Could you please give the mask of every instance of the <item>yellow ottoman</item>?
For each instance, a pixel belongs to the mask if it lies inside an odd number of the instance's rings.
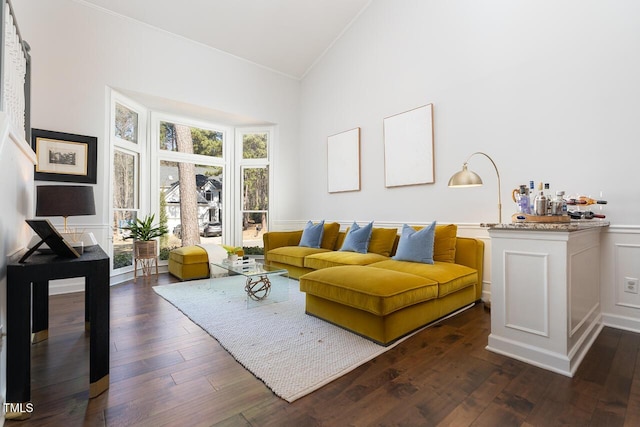
[[[201,247],[197,246],[187,246],[170,251],[168,268],[170,273],[182,281],[209,277],[209,265],[207,251]]]

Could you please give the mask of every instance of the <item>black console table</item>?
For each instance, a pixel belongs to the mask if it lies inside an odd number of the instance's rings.
[[[48,338],[48,297],[50,280],[85,277],[85,329],[90,332],[90,375],[89,398],[96,397],[109,388],[109,321],[110,299],[109,276],[109,256],[98,245],[77,258],[63,258],[53,254],[33,254],[23,263],[14,260],[7,265],[7,362],[6,403],[27,404],[31,398],[31,341],[38,342]],[[28,418],[28,413],[7,413],[6,418]]]

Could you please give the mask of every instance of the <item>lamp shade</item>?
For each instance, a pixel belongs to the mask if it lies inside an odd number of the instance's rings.
[[[65,217],[87,215],[96,215],[93,188],[90,186],[72,186],[53,185],[49,186],[37,186],[36,191],[37,195],[35,216],[60,216]]]
[[[462,170],[453,175],[450,179],[448,185],[450,187],[475,187],[483,185],[482,179],[475,173],[468,170],[467,165],[468,161],[475,155],[481,155],[487,158],[492,164],[496,172],[498,187],[498,201],[499,223],[502,223],[501,185],[499,171],[493,159],[485,153],[481,152],[475,152],[464,162]]]
[[[484,185],[482,179],[474,172],[468,170],[466,162],[462,170],[454,174],[450,179],[448,183],[448,187],[472,187]]]

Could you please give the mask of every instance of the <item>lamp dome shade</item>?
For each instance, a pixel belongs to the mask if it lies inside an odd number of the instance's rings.
[[[450,179],[448,183],[448,187],[472,187],[484,185],[482,179],[474,172],[468,170],[466,162],[462,170],[453,175]]]
[[[38,186],[36,189],[36,216],[62,216],[66,218],[67,216],[96,215],[93,187],[89,186],[74,186],[53,185],[49,186]]]

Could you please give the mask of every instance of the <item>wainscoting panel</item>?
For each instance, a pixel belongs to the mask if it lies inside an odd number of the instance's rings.
[[[628,286],[628,282],[635,280],[640,282],[640,244],[631,244],[615,243],[615,269],[616,273],[615,300],[615,305],[636,309],[640,309],[640,290],[636,288],[635,292]]]
[[[640,294],[629,292],[626,288],[627,278],[640,278],[640,226],[610,226],[604,234],[604,240],[602,244],[601,277],[601,298],[603,323],[608,326],[640,333]]]
[[[569,311],[570,317],[569,332],[569,336],[573,336],[591,317],[594,312],[600,308],[600,267],[599,246],[593,246],[569,255],[569,266],[571,266],[568,272],[569,276],[568,280],[569,288]]]
[[[504,252],[504,271],[505,283],[510,284],[504,288],[505,297],[504,301],[505,327],[547,337],[549,336],[549,299],[548,254],[542,253],[533,253],[509,251]],[[523,305],[524,300],[527,304]]]

